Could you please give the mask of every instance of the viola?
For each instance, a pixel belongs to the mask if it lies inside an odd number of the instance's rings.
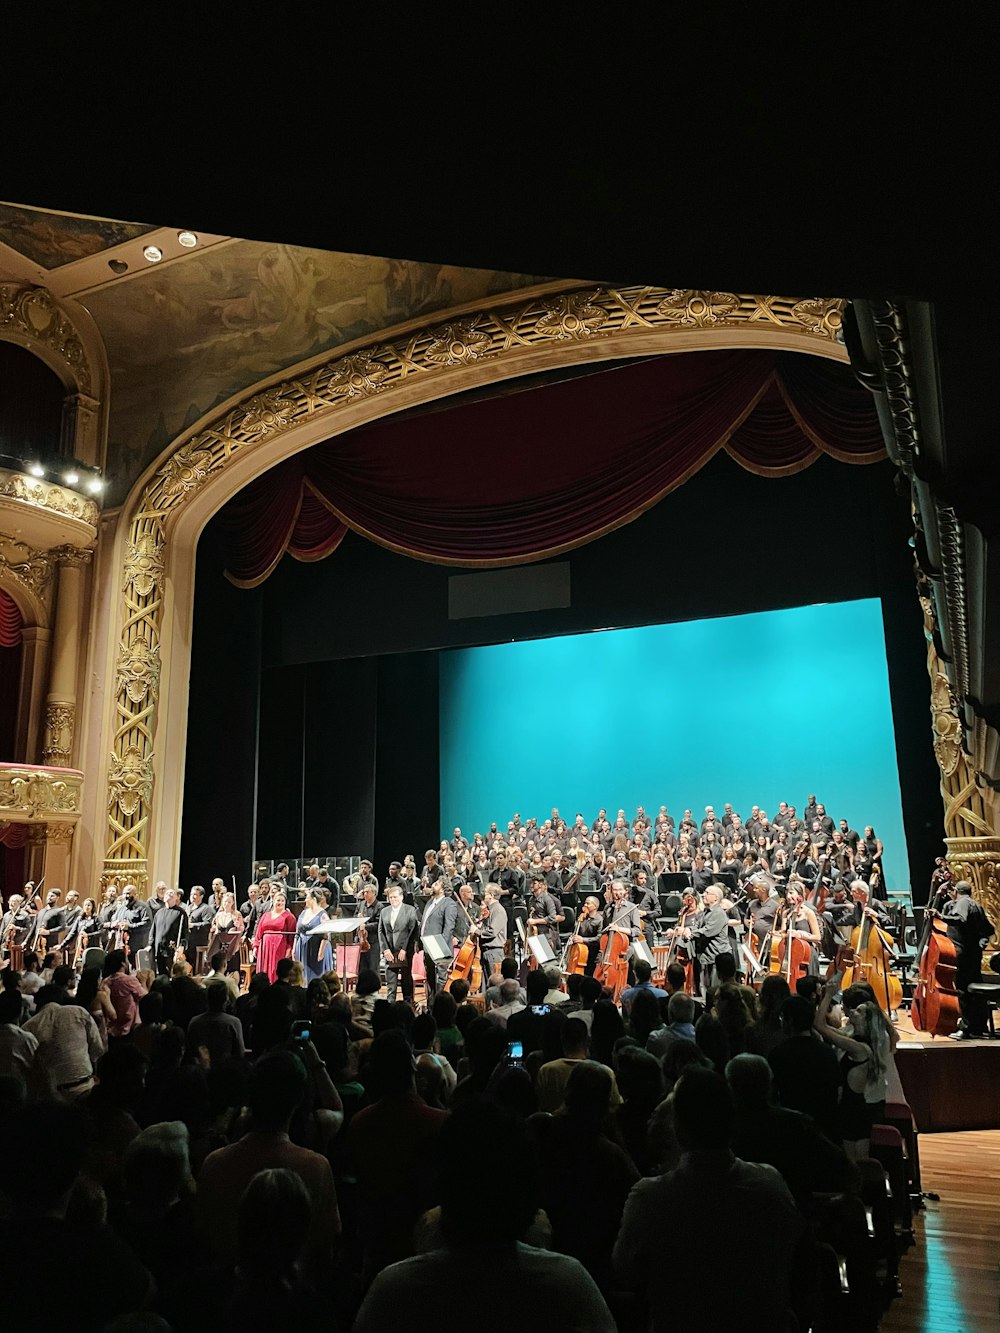
[[[941,890],[925,913],[925,919],[918,950],[918,978],[912,999],[911,1014],[915,1028],[935,1036],[946,1036],[957,1030],[960,1016],[959,1000],[955,982],[957,962],[957,948],[947,933],[946,926],[935,916],[944,890]]]

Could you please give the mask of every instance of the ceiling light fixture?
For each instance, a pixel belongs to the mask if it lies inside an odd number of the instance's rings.
[[[151,244],[143,248],[143,256],[149,263],[156,263],[161,261],[163,257],[163,253],[160,247]]]
[[[80,478],[78,473],[73,470],[68,470],[63,476],[64,483],[71,486],[78,484]]]
[[[198,242],[198,238],[196,234],[187,230],[178,232],[177,237],[178,243],[185,248],[193,248],[197,246]]]
[[[29,466],[28,470],[31,475],[37,478],[45,477],[45,468],[39,463],[35,462]]]
[[[104,488],[104,481],[98,477],[91,477],[87,483],[87,489],[90,494],[95,495],[100,494]]]

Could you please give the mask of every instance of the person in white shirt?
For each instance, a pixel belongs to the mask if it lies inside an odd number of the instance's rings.
[[[51,1100],[74,1100],[92,1089],[94,1068],[106,1049],[95,1021],[85,1009],[75,1003],[68,1003],[65,993],[52,985],[39,990],[35,997],[36,1013],[23,1027],[38,1040],[39,1048],[35,1058],[33,1074],[39,1095]]]

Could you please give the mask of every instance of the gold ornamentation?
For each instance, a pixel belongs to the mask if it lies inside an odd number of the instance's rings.
[[[198,487],[209,473],[213,465],[213,455],[207,450],[182,450],[171,457],[160,471],[165,494],[171,498],[175,499]]]
[[[63,363],[82,392],[89,393],[91,386],[91,372],[84,347],[68,313],[61,307],[47,289],[40,287],[25,287],[13,284],[1,284],[0,289],[0,330],[14,340],[43,348]]]
[[[9,767],[0,767],[0,811],[5,813],[14,811],[31,820],[51,814],[78,815],[80,811],[80,797],[83,778],[82,774],[56,773],[40,769]]]
[[[285,399],[278,390],[269,390],[257,394],[250,398],[244,406],[239,428],[251,438],[269,436],[286,428],[291,424],[294,407],[293,403]]]
[[[126,547],[125,562],[125,585],[131,584],[134,591],[139,597],[149,597],[159,585],[164,575],[164,544],[153,532],[140,532]]]
[[[53,553],[61,567],[67,566],[73,568],[85,568],[91,564],[94,552],[92,548],[81,548],[68,545],[53,549]]]
[[[117,663],[116,693],[124,693],[133,704],[143,703],[147,696],[154,702],[157,698],[161,663],[158,647],[151,646],[147,638],[139,636],[119,652]]]
[[[793,316],[807,328],[830,337],[839,338],[843,321],[842,311],[828,302],[813,298],[797,302],[792,310]]]
[[[974,898],[982,905],[994,926],[994,941],[1000,928],[1000,836],[983,836],[968,838],[946,838],[948,860],[956,879],[964,879],[972,885]]]
[[[459,320],[408,331],[395,339],[337,354],[295,377],[254,393],[225,410],[180,445],[155,472],[131,518],[124,562],[122,632],[118,656],[117,720],[109,778],[106,880],[117,883],[121,875],[146,883],[146,840],[153,784],[152,753],[157,720],[152,661],[158,662],[166,542],[172,517],[209,475],[225,467],[233,456],[307,420],[328,417],[334,424],[340,411],[371,394],[388,392],[418,376],[491,358],[520,355],[547,345],[592,339],[616,340],[624,355],[634,336],[648,340],[649,333],[687,326],[716,327],[724,325],[753,329],[766,302],[768,320],[825,350],[833,341],[844,302],[672,290],[640,285],[616,289],[578,288],[551,296],[522,298]],[[645,355],[649,341],[637,344]]]
[[[8,574],[13,580],[38,597],[44,600],[50,591],[54,569],[54,560],[50,554],[38,551],[21,543],[9,543],[8,551],[24,552],[24,559],[13,559],[0,553],[0,569]]]
[[[76,519],[95,528],[99,518],[99,508],[94,501],[62,486],[16,472],[0,471],[0,497],[11,499],[39,509]]]
[[[578,340],[587,338],[596,333],[605,332],[609,321],[609,314],[596,300],[602,293],[576,293],[557,298],[537,322],[537,330],[544,335],[561,340]]]
[[[683,325],[704,327],[730,321],[740,308],[740,298],[733,293],[678,290],[668,291],[659,304],[658,311],[664,319]]]
[[[116,806],[127,818],[135,815],[141,803],[148,803],[152,793],[152,752],[146,753],[137,745],[131,744],[125,747],[123,754],[112,754],[109,772],[109,806]]]
[[[324,387],[330,399],[355,399],[368,396],[379,391],[389,372],[387,366],[363,351],[346,357],[336,364]]]
[[[452,366],[470,363],[481,358],[489,352],[493,340],[489,333],[477,327],[475,322],[465,321],[446,325],[436,331],[425,353],[426,359],[432,364],[440,366]]]
[[[74,825],[69,823],[51,823],[46,824],[47,842],[54,844],[71,844],[75,829]]]
[[[71,761],[75,722],[75,706],[68,704],[56,704],[47,706],[45,714],[45,737],[43,751],[43,758],[46,763],[58,767],[69,767]]]

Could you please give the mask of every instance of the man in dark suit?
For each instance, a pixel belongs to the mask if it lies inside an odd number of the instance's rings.
[[[401,982],[404,1001],[413,1001],[412,959],[417,935],[418,923],[416,909],[404,903],[401,886],[393,885],[388,892],[388,904],[380,914],[377,927],[378,947],[385,962],[386,996],[390,1003],[396,999],[398,988]]]
[[[442,938],[453,946],[457,944],[455,929],[457,907],[453,898],[445,896],[445,882],[443,877],[438,877],[434,882],[422,914],[420,925],[420,935],[423,941],[434,935]],[[444,988],[451,968],[452,957],[432,963],[425,950],[425,962],[428,998]]]
[[[159,974],[169,974],[174,960],[174,953],[177,947],[184,947],[188,939],[189,925],[187,916],[180,904],[180,892],[175,889],[169,889],[165,895],[164,906],[154,915],[150,942],[154,956],[156,969]]]

